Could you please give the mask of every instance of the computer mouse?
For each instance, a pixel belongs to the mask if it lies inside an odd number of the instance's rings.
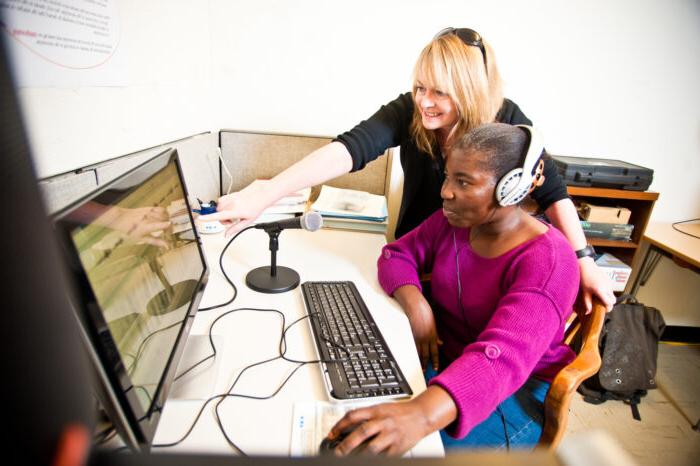
[[[349,429],[342,432],[339,436],[332,440],[325,436],[319,447],[320,454],[332,453],[335,448],[352,432],[352,429]]]
[[[349,429],[342,432],[339,436],[332,440],[327,437],[323,439],[319,447],[319,452],[322,454],[331,454],[335,449],[354,429]],[[361,451],[363,448],[373,437],[370,437],[357,447],[353,451],[353,453]]]

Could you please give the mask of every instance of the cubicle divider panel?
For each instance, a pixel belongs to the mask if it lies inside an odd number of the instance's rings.
[[[216,199],[219,191],[219,171],[216,134],[207,132],[166,143],[140,151],[111,159],[70,172],[46,178],[38,181],[48,213],[54,213],[96,189],[101,185],[113,179],[154,156],[171,147],[177,149],[189,194],[204,200]]]
[[[221,192],[226,193],[229,189],[233,192],[243,188],[256,179],[269,179],[315,150],[330,142],[333,138],[325,137],[229,130],[221,130],[219,134],[219,143],[223,160],[231,174],[231,178],[224,169],[221,180]],[[372,162],[359,172],[347,174],[330,181],[327,184],[335,187],[360,190],[380,195],[386,195],[389,169],[389,157],[385,155]]]

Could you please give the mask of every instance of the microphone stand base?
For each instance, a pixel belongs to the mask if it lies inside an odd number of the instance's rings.
[[[248,287],[256,291],[264,293],[282,293],[296,288],[300,282],[300,277],[298,273],[292,269],[281,266],[276,266],[276,276],[271,276],[271,266],[264,266],[251,270],[246,277],[246,283]]]

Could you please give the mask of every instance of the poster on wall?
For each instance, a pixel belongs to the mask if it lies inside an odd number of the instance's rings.
[[[19,87],[56,87],[125,86],[127,81],[125,59],[121,44],[121,32],[118,18],[116,0],[0,0],[0,30],[12,61],[15,81]]]

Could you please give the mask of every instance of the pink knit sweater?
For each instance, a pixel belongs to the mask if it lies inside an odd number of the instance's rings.
[[[493,412],[498,405],[521,387],[531,375],[550,381],[556,373],[573,359],[574,353],[562,342],[565,323],[572,310],[579,284],[579,268],[573,251],[564,236],[555,227],[496,258],[484,258],[474,252],[469,245],[469,230],[451,227],[440,210],[399,240],[385,246],[378,261],[378,275],[381,286],[390,296],[400,286],[410,284],[420,287],[419,274],[430,271],[434,312],[439,336],[444,343],[440,351],[449,365],[429,383],[439,385],[451,395],[458,408],[458,419],[446,429],[452,436],[461,438]]]

